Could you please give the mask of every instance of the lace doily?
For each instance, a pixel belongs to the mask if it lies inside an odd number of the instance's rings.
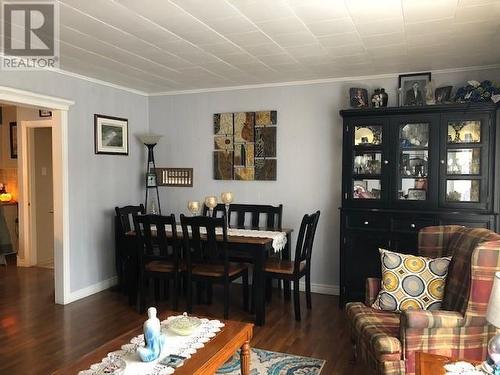
[[[110,374],[131,375],[166,375],[173,374],[175,370],[174,368],[160,364],[159,362],[168,355],[173,354],[189,358],[200,349],[220,331],[224,324],[218,320],[200,319],[201,323],[190,336],[181,336],[174,333],[167,328],[171,320],[183,315],[178,316],[172,316],[161,322],[161,328],[162,334],[166,336],[166,342],[158,359],[147,363],[141,361],[137,353],[137,349],[141,346],[144,346],[144,338],[142,334],[131,339],[130,343],[123,345],[120,350],[109,353],[100,363],[91,365],[88,370],[80,371],[78,375],[102,375],[111,373],[105,371],[109,368],[118,368],[116,372]],[[124,369],[120,373],[120,365],[125,364]]]

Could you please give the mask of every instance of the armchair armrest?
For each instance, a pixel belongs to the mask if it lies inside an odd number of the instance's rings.
[[[435,310],[407,310],[402,312],[401,319],[401,327],[404,328],[431,329],[429,328],[454,328],[464,326],[465,321],[464,317],[461,313],[453,311]]]
[[[365,297],[365,304],[366,306],[370,306],[374,303],[377,296],[381,288],[381,279],[377,278],[367,278],[366,280]]]

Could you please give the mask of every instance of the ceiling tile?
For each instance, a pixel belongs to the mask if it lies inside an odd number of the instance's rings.
[[[295,33],[290,33],[274,35],[271,39],[282,47],[290,47],[304,45],[317,43],[317,39],[310,32],[306,31],[303,31]]]
[[[349,14],[343,2],[337,1],[310,1],[300,5],[291,5],[296,15],[304,22],[308,24],[311,23],[315,23],[328,20],[350,18]]]
[[[327,35],[344,33],[349,32],[353,32],[357,31],[351,18],[343,18],[341,19],[335,19],[329,20],[313,23],[307,24],[308,29],[316,36],[323,36]]]
[[[331,35],[330,36],[318,37],[318,41],[325,47],[330,48],[342,46],[347,46],[355,44],[362,44],[362,40],[357,32],[350,32],[352,33],[347,33]]]
[[[453,18],[457,9],[458,0],[403,0],[403,10],[405,22],[410,23],[419,22],[423,22],[431,20],[449,18]]]
[[[252,46],[264,44],[268,43],[270,40],[265,34],[260,31],[253,31],[255,32],[243,33],[233,34],[229,34],[225,35],[228,39],[235,43],[239,45],[243,45],[247,47]]]
[[[295,17],[289,17],[285,18],[276,19],[272,21],[258,22],[256,23],[260,29],[272,36],[274,35],[288,33],[295,33],[301,31],[307,31],[307,29],[301,21]]]
[[[397,19],[402,20],[402,9],[401,0],[384,0],[383,2],[364,0],[346,0],[346,5],[351,16],[356,23],[371,22],[374,20],[382,21],[388,19]]]
[[[367,22],[359,22],[355,21],[356,28],[361,36],[366,36],[384,34],[396,33],[400,33],[404,32],[403,20],[399,18],[393,18],[391,19],[387,19],[383,21]]]

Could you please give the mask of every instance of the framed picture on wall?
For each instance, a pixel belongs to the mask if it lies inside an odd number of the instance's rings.
[[[94,122],[95,154],[105,154],[128,155],[128,120],[123,118],[94,114]]]
[[[39,110],[39,117],[43,118],[52,117],[52,111],[48,110]]]
[[[10,155],[11,159],[17,159],[18,152],[17,151],[17,122],[10,122],[10,131],[9,135],[10,143]]]

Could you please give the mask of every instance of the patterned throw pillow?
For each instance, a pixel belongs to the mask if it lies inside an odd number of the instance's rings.
[[[444,293],[445,282],[451,257],[431,258],[417,256],[398,253],[383,249],[379,249],[381,257],[382,271],[382,282],[381,289],[372,307],[378,309],[390,311],[400,311],[410,309],[438,310],[440,308]]]

